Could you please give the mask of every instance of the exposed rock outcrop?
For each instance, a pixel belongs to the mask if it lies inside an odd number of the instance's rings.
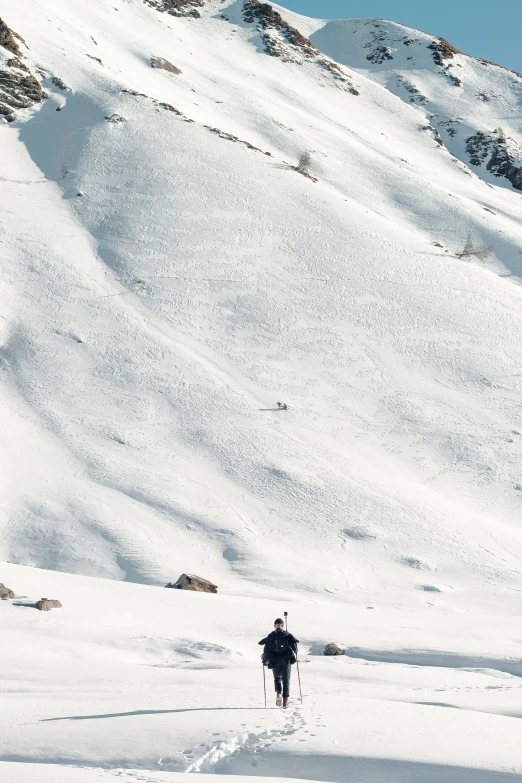
[[[116,113],[113,113],[113,114],[105,116],[105,119],[109,122],[116,124],[118,124],[126,122],[126,119],[122,116]]]
[[[249,149],[263,153],[264,155],[272,157],[272,155],[269,151],[264,152],[259,148],[246,141],[240,139],[236,136],[232,134],[222,131],[221,129],[210,126],[204,126],[206,129],[224,139],[234,142],[239,143],[245,146]]]
[[[421,93],[421,91],[411,82],[400,74],[397,78],[397,86],[402,88],[408,92],[411,96],[409,100],[412,103],[417,103],[423,105],[427,103],[428,101],[427,97]]]
[[[323,56],[321,52],[303,35],[295,28],[288,24],[279,13],[270,5],[259,0],[245,0],[243,7],[243,16],[245,22],[258,25],[258,29],[263,32],[261,36],[267,55],[281,58],[284,62],[301,63],[306,61],[314,63],[326,71],[349,92],[355,95],[359,94],[341,67],[335,62]]]
[[[422,130],[428,131],[432,134],[434,139],[438,145],[442,147],[445,146],[444,142],[437,129],[433,127],[430,121],[428,124],[422,127]]]
[[[455,54],[461,54],[461,52],[449,43],[446,39],[439,37],[427,46],[433,53],[433,58],[436,64],[442,67],[445,67],[445,61],[454,58]]]
[[[462,80],[450,71],[454,65],[448,64],[445,62],[454,58],[455,54],[461,54],[461,52],[451,45],[449,42],[442,38],[438,38],[426,47],[432,51],[434,62],[440,67],[442,75],[449,79],[456,87],[462,87]]]
[[[244,4],[244,20],[249,23],[253,23],[258,22],[264,30],[276,30],[281,32],[287,43],[299,49],[305,54],[309,56],[315,56],[320,53],[311,42],[296,29],[290,26],[272,6],[267,3],[263,3],[258,0],[247,0]]]
[[[196,575],[182,574],[175,583],[170,583],[165,586],[169,588],[185,590],[191,591],[211,593],[217,593],[218,589],[216,585],[211,582]]]
[[[201,13],[196,9],[203,7],[205,4],[205,0],[144,0],[148,5],[162,12],[164,12],[174,16],[183,17],[190,17],[199,18]]]
[[[171,73],[179,75],[183,72],[181,70],[167,60],[161,57],[151,56],[151,65],[153,68],[162,69]]]
[[[334,643],[330,643],[325,646],[324,652],[324,656],[333,656],[344,655],[344,650],[338,647],[338,645]]]
[[[379,65],[388,60],[393,60],[392,48],[388,44],[386,33],[382,28],[379,20],[369,20],[364,24],[369,27],[369,40],[364,44],[364,48],[370,50],[366,58],[371,63]]]
[[[522,190],[522,165],[517,167],[512,149],[515,150],[515,143],[504,134],[502,130],[498,129],[490,133],[480,131],[466,139],[466,151],[469,156],[471,165],[476,166],[481,166],[485,163],[486,169],[496,176],[508,179],[516,190]],[[522,150],[516,150],[518,159],[522,157]]]
[[[0,583],[0,599],[5,600],[9,600],[14,599],[15,596],[13,591],[8,588],[2,583]]]
[[[0,46],[12,53],[20,57],[22,54],[17,43],[15,39],[15,33],[6,25],[4,21],[0,17]]]
[[[64,83],[62,79],[56,76],[52,76],[52,83],[56,86],[61,90],[64,91],[68,90],[68,86]]]
[[[447,67],[444,61],[453,59],[456,54],[464,54],[459,50],[457,49],[443,37],[439,37],[427,47],[433,52],[433,57],[436,64],[444,68]],[[521,78],[522,78],[522,74],[514,70],[498,64],[486,59],[479,58],[479,61],[485,65],[492,65],[503,69]]]
[[[36,602],[35,606],[38,610],[43,611],[49,611],[53,608],[60,608],[63,606],[59,600],[43,598]]]
[[[42,89],[40,82],[30,73],[28,67],[19,59],[22,55],[15,38],[15,34],[0,18],[0,47],[16,56],[3,59],[0,48],[0,116],[11,122],[15,119],[17,110],[24,109],[41,102],[46,96]]]
[[[13,65],[0,66],[0,114],[10,121],[14,121],[16,110],[27,108],[43,101],[46,96],[39,81],[23,67],[17,63]]]
[[[374,47],[376,48],[366,57],[367,60],[375,64],[381,64],[388,60],[393,60],[392,51],[390,47],[382,45]]]

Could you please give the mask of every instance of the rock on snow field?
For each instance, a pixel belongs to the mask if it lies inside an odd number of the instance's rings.
[[[0,579],[16,596],[0,603],[0,780],[4,783],[87,783],[116,780],[181,783],[191,773],[364,783],[506,783],[522,779],[522,634],[520,627],[522,580],[522,154],[521,75],[460,53],[443,40],[382,20],[317,21],[253,0],[23,0],[0,0],[0,428]],[[287,713],[265,708],[258,642],[284,608],[301,643],[303,706],[294,696]],[[186,570],[218,584],[218,596],[162,589]],[[63,608],[41,613],[27,605],[44,596],[61,600]],[[345,656],[323,658],[328,641],[345,648]],[[307,152],[311,162],[297,172],[298,160]],[[467,242],[478,253],[459,257]]]

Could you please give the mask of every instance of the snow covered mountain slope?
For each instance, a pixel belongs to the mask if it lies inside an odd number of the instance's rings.
[[[1,391],[2,469],[0,558],[18,563],[150,584],[163,584],[186,570],[211,578],[226,592],[269,596],[297,590],[334,594],[346,600],[464,610],[503,605],[521,590],[522,320],[520,194],[476,178],[427,132],[421,110],[356,70],[335,63],[319,33],[325,26],[250,2],[144,3],[140,0],[27,0],[22,5],[0,0],[0,18],[20,37],[21,62],[50,95],[42,104],[15,109],[15,119],[0,126],[2,245]],[[493,246],[487,263],[454,257],[469,232],[476,243]],[[301,176],[294,167],[304,149],[311,152],[310,176]]]
[[[522,75],[486,61],[464,55],[446,41],[392,22],[372,19],[327,21],[320,27],[313,23],[311,39],[316,46],[329,56],[358,70],[381,84],[404,101],[418,107],[420,117],[428,116],[429,122],[425,124],[426,131],[436,133],[436,139],[486,181],[522,190]]]

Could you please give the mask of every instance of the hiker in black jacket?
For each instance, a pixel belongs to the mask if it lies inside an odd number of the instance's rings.
[[[298,640],[290,633],[284,630],[284,621],[278,617],[274,623],[275,630],[258,643],[265,646],[261,658],[264,665],[273,670],[277,706],[282,706],[286,709],[288,705],[290,693],[290,687],[291,665],[296,662]]]

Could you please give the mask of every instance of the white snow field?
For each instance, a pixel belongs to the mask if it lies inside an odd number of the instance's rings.
[[[1,602],[2,660],[0,735],[0,778],[3,783],[30,781],[62,783],[51,764],[69,768],[67,781],[92,783],[85,770],[76,777],[76,768],[92,767],[98,778],[111,780],[119,769],[122,779],[182,783],[181,777],[155,777],[155,772],[208,772],[335,781],[412,781],[482,783],[522,779],[522,699],[519,633],[513,631],[512,618],[485,613],[480,616],[433,607],[430,611],[336,603],[327,598],[298,595],[287,603],[291,628],[301,641],[302,708],[295,670],[293,674],[293,698],[288,712],[276,708],[269,670],[267,674],[268,709],[264,708],[262,672],[257,642],[271,626],[280,604],[272,600],[236,596],[199,594],[83,577],[6,564],[1,569],[13,588],[22,583],[27,591],[11,603]],[[23,605],[41,594],[61,598],[64,608],[45,614]],[[333,634],[349,655],[326,659],[321,652]]]
[[[436,63],[437,38],[376,20],[318,21],[248,0],[93,0],[0,0],[0,18],[12,31],[20,56],[0,45],[0,521],[0,580],[16,592],[16,600],[0,602],[0,783],[124,780],[183,783],[186,772],[364,783],[490,783],[522,779],[522,630],[522,303],[521,76],[457,53]],[[303,707],[293,698],[289,713],[264,708],[258,642],[285,608],[302,646]],[[219,595],[197,595],[163,589],[185,571],[218,583]],[[24,91],[29,72],[50,96],[25,108],[10,80],[15,76]],[[64,608],[41,614],[27,604],[43,596],[61,599]],[[492,247],[489,257],[457,257],[469,234],[475,247]],[[320,654],[330,640],[346,648],[347,655],[329,660]],[[310,151],[309,177],[294,170],[302,152]],[[167,60],[175,69],[151,67],[151,57]]]

